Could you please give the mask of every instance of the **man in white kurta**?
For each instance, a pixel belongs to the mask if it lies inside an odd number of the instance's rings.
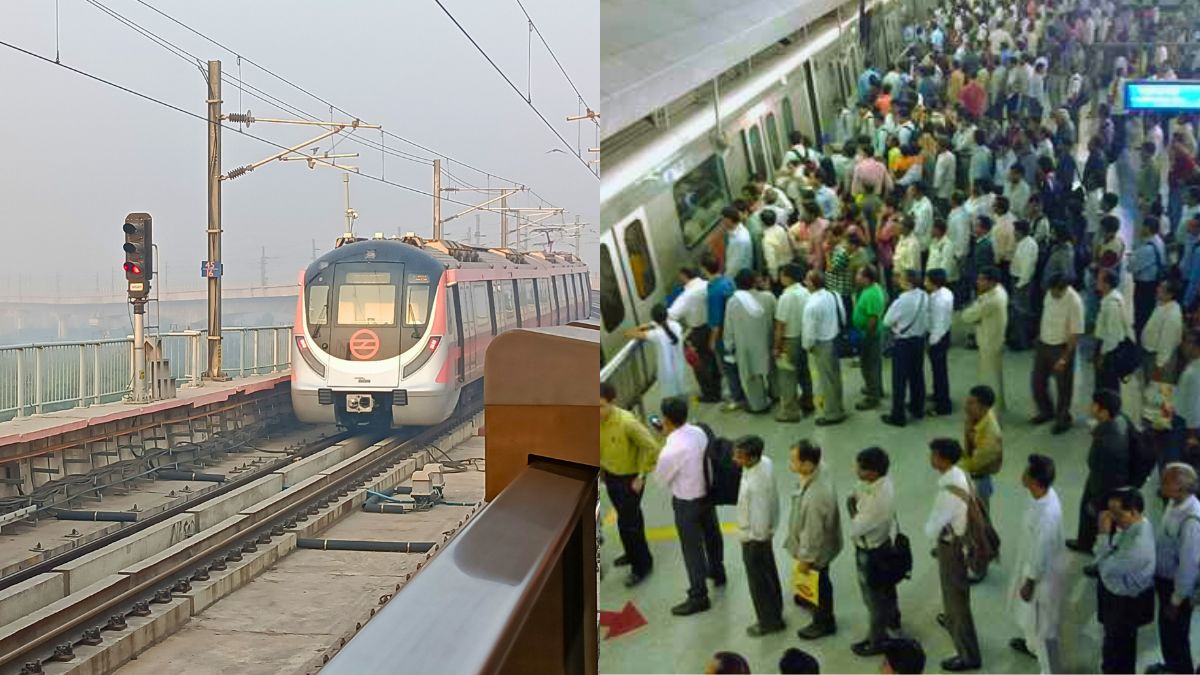
[[[736,280],[738,289],[728,301],[724,325],[723,337],[727,361],[731,358],[736,365],[746,399],[745,406],[751,412],[762,412],[772,404],[769,395],[769,382],[775,301],[773,296],[767,292],[753,290],[754,276],[748,271],[743,271]]]
[[[1032,498],[1025,511],[1009,596],[1009,607],[1024,636],[1010,641],[1011,648],[1037,658],[1041,674],[1061,672],[1058,641],[1064,592],[1067,561],[1062,522],[1061,501],[1052,486],[1055,478],[1055,467],[1052,459],[1043,455],[1031,454],[1021,480]]]

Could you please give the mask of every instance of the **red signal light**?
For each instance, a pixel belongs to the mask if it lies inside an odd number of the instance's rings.
[[[123,267],[124,271],[137,275],[140,275],[142,271],[140,266],[134,263],[126,262]]]

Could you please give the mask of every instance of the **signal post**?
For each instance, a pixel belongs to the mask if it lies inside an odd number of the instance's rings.
[[[128,299],[133,307],[134,323],[133,365],[134,373],[130,403],[140,403],[149,400],[146,384],[145,313],[153,272],[152,218],[149,213],[128,213],[123,224],[125,261],[123,268],[126,276]]]

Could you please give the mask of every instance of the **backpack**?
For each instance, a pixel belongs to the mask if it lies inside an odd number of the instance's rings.
[[[729,439],[716,436],[707,425],[698,425],[708,436],[708,444],[705,451],[704,474],[707,496],[712,505],[732,505],[737,503],[742,469],[733,460],[733,444]]]
[[[1123,415],[1127,428],[1129,451],[1129,485],[1140,489],[1157,465],[1157,454],[1151,438],[1138,429],[1128,417]]]
[[[972,486],[970,494],[954,486],[946,486],[947,490],[965,502],[967,506],[967,524],[965,534],[961,537],[968,569],[980,574],[987,569],[988,565],[999,557],[1000,540]]]

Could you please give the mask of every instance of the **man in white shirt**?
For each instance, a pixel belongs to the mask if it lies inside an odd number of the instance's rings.
[[[1028,201],[1031,195],[1031,188],[1024,178],[1024,172],[1019,164],[1009,168],[1007,180],[1004,185],[1003,195],[1008,201],[1008,211],[1022,217],[1026,212]]]
[[[777,221],[776,213],[772,210],[766,208],[760,215],[763,228],[762,246],[766,270],[772,284],[775,288],[779,288],[780,284],[779,274],[781,267],[793,261],[794,255],[790,235],[785,227]]]
[[[886,452],[877,446],[867,448],[859,452],[856,458],[856,471],[858,479],[854,493],[847,501],[847,509],[850,516],[849,535],[855,546],[860,591],[870,616],[867,638],[851,645],[852,651],[861,658],[880,654],[888,640],[896,637],[901,624],[894,580],[877,577],[880,566],[877,559],[885,555],[893,545],[891,531],[896,515],[893,483],[888,475],[890,460]]]
[[[920,184],[914,183],[908,187],[908,197],[910,201],[908,212],[912,217],[914,222],[913,233],[917,238],[921,245],[922,254],[925,254],[928,250],[932,234],[932,225],[934,217],[934,209],[933,205]]]
[[[1044,455],[1030,454],[1022,478],[1022,483],[1032,498],[1026,509],[1018,547],[1018,552],[1009,594],[1009,608],[1022,632],[1022,637],[1011,640],[1009,644],[1015,650],[1038,659],[1041,673],[1060,673],[1059,631],[1066,580],[1066,551],[1063,531],[1061,502],[1053,486],[1056,471],[1053,459]]]
[[[925,338],[929,331],[928,298],[921,285],[921,273],[917,270],[907,270],[902,274],[897,274],[896,280],[901,292],[885,313],[883,323],[892,336],[892,404],[890,413],[882,415],[881,420],[887,424],[900,427],[906,425],[906,397],[907,401],[907,411],[914,419],[920,419],[925,415],[924,348]]]
[[[970,297],[971,289],[966,287],[969,282],[969,277],[964,271],[970,251],[970,245],[972,237],[972,220],[971,213],[967,206],[965,193],[957,190],[951,199],[951,210],[946,219],[947,231],[947,237],[952,243],[956,270],[961,286],[956,287],[956,307],[960,307],[965,299]]]
[[[802,344],[815,360],[824,408],[823,414],[814,421],[819,426],[838,424],[847,417],[844,411],[840,365],[836,349],[836,339],[847,322],[843,303],[837,295],[826,288],[824,273],[811,269],[806,276],[806,285],[810,293],[810,297],[804,308],[802,335]]]
[[[1181,285],[1177,280],[1169,279],[1159,283],[1157,290],[1157,304],[1141,333],[1141,342],[1144,353],[1144,376],[1146,382],[1162,382],[1174,384],[1176,380],[1177,360],[1177,351],[1182,341],[1183,329],[1183,319],[1178,297],[1181,292]]]
[[[1055,274],[1048,279],[1049,288],[1044,297],[1032,378],[1033,398],[1038,412],[1031,421],[1034,425],[1056,420],[1051,433],[1060,434],[1070,429],[1072,424],[1071,405],[1073,390],[1075,348],[1079,335],[1084,331],[1084,314],[1082,300],[1063,274]],[[1053,374],[1056,384],[1056,399],[1052,404],[1048,388],[1049,379]]]
[[[957,165],[957,159],[951,148],[950,138],[943,137],[938,140],[940,151],[935,162],[933,186],[938,203],[938,213],[943,216],[949,211],[949,203],[955,188]]]
[[[949,285],[953,285],[958,279],[958,261],[954,243],[948,236],[947,224],[945,220],[938,219],[933,222],[932,237],[926,269],[927,272],[937,269],[944,270]]]
[[[709,335],[711,331],[707,321],[707,293],[708,283],[695,268],[684,266],[679,273],[679,279],[683,286],[682,292],[677,296],[668,309],[668,317],[678,322],[683,326],[687,341],[697,353],[697,362],[691,366],[700,389],[700,400],[706,402],[720,402],[721,386],[719,366],[716,356],[709,344]]]
[[[672,615],[685,616],[710,609],[707,581],[711,576],[716,586],[724,586],[726,579],[723,557],[723,543],[717,520],[715,505],[706,499],[708,490],[704,473],[705,455],[709,440],[704,431],[698,427],[687,423],[688,403],[682,396],[662,401],[663,424],[666,441],[658,457],[654,475],[657,481],[671,492],[674,518],[689,582],[688,596],[684,602],[672,608]]]
[[[1012,290],[1010,307],[1009,330],[1009,345],[1012,350],[1019,351],[1027,350],[1032,346],[1034,328],[1036,319],[1035,308],[1035,286],[1033,282],[1036,272],[1038,257],[1038,246],[1036,240],[1031,236],[1029,223],[1025,220],[1017,220],[1013,227],[1016,239],[1016,244],[1010,268],[1010,274]]]
[[[742,469],[736,506],[739,538],[751,598],[756,612],[757,622],[746,630],[749,636],[758,637],[783,630],[785,626],[782,616],[782,589],[773,552],[772,540],[779,520],[779,501],[772,473],[772,460],[763,455],[764,443],[761,437],[750,435],[737,440],[734,445],[733,461]]]
[[[952,405],[950,397],[947,358],[951,340],[951,328],[954,302],[954,296],[948,285],[949,281],[944,270],[932,268],[926,276],[925,287],[929,295],[928,309],[929,315],[929,324],[928,353],[932,377],[933,388],[930,407],[927,413],[936,416],[943,416],[952,413]]]
[[[753,243],[749,231],[741,221],[741,214],[735,206],[726,206],[722,212],[722,220],[726,234],[724,269],[724,274],[732,280],[742,269],[753,270]]]
[[[1124,299],[1120,291],[1116,289],[1118,282],[1116,272],[1111,269],[1105,268],[1098,271],[1096,279],[1096,288],[1102,299],[1094,330],[1094,337],[1101,343],[1095,357],[1096,381],[1096,390],[1108,389],[1118,393],[1120,389],[1120,377],[1116,371],[1115,350],[1124,339],[1134,340],[1133,327],[1127,317]]]
[[[970,587],[967,576],[967,564],[962,543],[967,527],[967,500],[972,492],[966,474],[956,465],[963,454],[959,441],[949,438],[937,438],[930,442],[930,464],[940,474],[933,506],[924,530],[927,537],[935,542],[941,586],[944,613],[938,616],[939,623],[949,632],[958,654],[941,662],[943,670],[954,672],[979,669],[981,665],[980,650],[970,607]]]
[[[802,282],[803,267],[795,262],[783,266],[780,276],[784,289],[776,305],[774,344],[776,383],[780,400],[775,420],[779,422],[799,422],[803,415],[813,412],[813,385],[806,350],[802,343],[804,313],[810,294]],[[802,393],[797,401],[797,384]]]
[[[992,266],[981,270],[976,280],[977,298],[962,313],[962,318],[965,323],[976,325],[975,334],[979,357],[976,382],[990,387],[996,395],[996,411],[1001,412],[1005,406],[1003,375],[1003,352],[1008,313],[1008,296],[1000,281],[1001,272]]]
[[[996,198],[994,203],[995,219],[991,233],[996,264],[1007,278],[1015,250],[1016,241],[1015,236],[1015,217],[1011,212],[1008,199],[1002,196]]]

